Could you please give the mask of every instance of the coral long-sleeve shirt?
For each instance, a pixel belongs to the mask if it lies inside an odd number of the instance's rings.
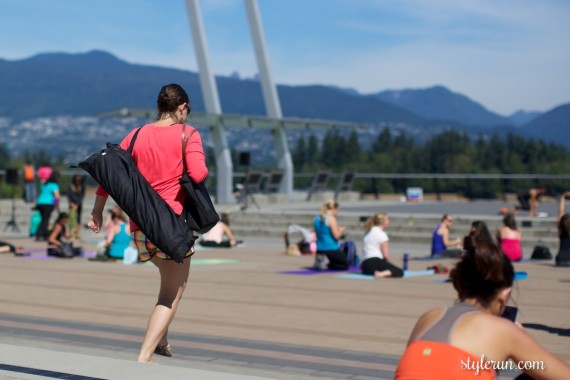
[[[135,142],[132,153],[134,159],[140,172],[157,192],[172,208],[176,214],[182,213],[185,194],[179,182],[183,172],[182,157],[182,124],[177,124],[169,126],[157,126],[148,123],[140,131]],[[205,156],[200,135],[197,131],[192,134],[186,148],[186,166],[189,177],[197,183],[204,181],[208,175],[208,171],[205,161]],[[134,129],[120,142],[120,147],[127,150],[129,146],[136,129]],[[96,194],[107,198],[107,193],[100,185]],[[191,132],[192,127],[186,126],[185,137]],[[138,229],[131,221],[131,232]]]

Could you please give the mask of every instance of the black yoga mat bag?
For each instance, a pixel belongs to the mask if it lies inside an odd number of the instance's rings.
[[[185,157],[187,144],[196,129],[192,129],[187,138],[185,138],[185,127],[183,124],[182,129],[182,157],[183,169],[180,183],[186,194],[186,198],[184,206],[184,211],[188,228],[199,233],[204,234],[213,228],[220,219],[216,211],[204,182],[196,183],[188,176]]]
[[[132,157],[131,153],[136,139],[141,128],[139,128],[133,137],[128,150],[124,150],[117,144],[107,143],[107,148],[97,152],[78,164],[78,166],[87,172],[99,183],[153,244],[177,262],[182,263],[186,254],[194,244],[195,237],[186,224],[185,218],[176,214],[172,209],[151,186],[139,171]]]

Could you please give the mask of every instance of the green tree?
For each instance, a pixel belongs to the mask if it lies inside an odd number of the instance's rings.
[[[297,144],[293,153],[293,157],[292,157],[294,168],[295,166],[296,170],[301,171],[303,167],[303,166],[307,160],[307,149],[305,139],[306,138],[302,136],[297,140]]]
[[[1,145],[0,146],[0,168],[4,168],[4,169],[8,167],[10,162],[10,155],[7,147],[3,144]]]
[[[361,148],[359,141],[357,132],[353,129],[346,143],[345,161],[348,163],[354,163],[358,160],[360,156]]]
[[[319,146],[317,137],[314,135],[310,135],[308,140],[307,149],[307,153],[306,158],[308,163],[315,163],[320,154]]]

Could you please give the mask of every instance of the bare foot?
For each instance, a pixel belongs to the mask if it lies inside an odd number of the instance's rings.
[[[390,277],[392,274],[390,270],[386,270],[382,271],[375,271],[374,276],[376,278],[381,278]]]
[[[137,362],[141,363],[150,364],[157,364],[152,357],[146,358],[147,359],[139,357],[137,360]]]

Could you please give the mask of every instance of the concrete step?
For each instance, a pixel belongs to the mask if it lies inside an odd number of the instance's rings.
[[[298,224],[310,230],[315,216],[319,211],[313,204],[307,204],[307,210],[299,209],[280,211],[273,209],[264,208],[260,210],[251,207],[245,211],[241,211],[235,206],[225,208],[233,210],[230,215],[231,225],[237,237],[260,236],[267,236],[282,239],[284,233],[290,224]],[[392,241],[400,243],[417,243],[430,246],[433,229],[440,221],[441,215],[426,214],[390,213],[390,225],[387,231]],[[25,203],[20,199],[0,199],[0,228],[5,238],[21,235],[26,235],[29,228],[33,205]],[[523,217],[516,219],[523,230],[522,248],[527,251],[542,241],[551,249],[558,249],[557,226],[554,218],[543,219],[539,218],[531,219]],[[501,215],[486,216],[482,218],[456,215],[451,233],[452,237],[461,237],[467,234],[473,221],[477,219],[483,219],[487,224],[492,235],[503,223]],[[362,213],[352,212],[345,212],[338,215],[339,224],[346,226],[347,235],[353,240],[359,242],[364,232],[363,225],[361,218],[369,216]],[[84,204],[84,210],[81,223],[86,224],[95,197],[86,197]],[[12,217],[12,210],[14,206],[15,220],[21,232],[14,231],[8,224]],[[63,197],[60,204],[60,210],[64,211],[68,210],[67,198]],[[50,221],[50,225],[54,222],[58,212],[54,212]],[[107,209],[113,205],[109,200]],[[225,207],[219,207],[222,212]]]

